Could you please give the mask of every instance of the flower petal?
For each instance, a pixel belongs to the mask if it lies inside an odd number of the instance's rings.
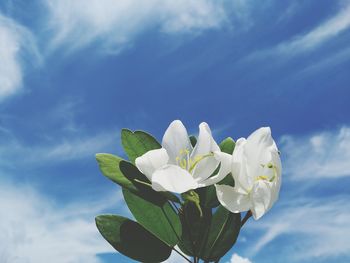
[[[254,175],[258,174],[262,164],[266,164],[271,161],[271,151],[272,147],[276,147],[271,135],[271,129],[268,127],[262,127],[251,134],[247,139],[247,141],[244,147],[244,153],[246,157],[247,155],[248,161],[248,170],[249,174]]]
[[[192,160],[197,160],[201,158],[206,155],[216,151],[220,151],[219,147],[215,141],[212,136],[211,131],[207,123],[203,122],[199,125],[199,134],[197,143],[192,152],[191,157]],[[212,158],[203,158],[196,166],[193,172],[193,178],[200,178],[203,180],[209,177],[215,171],[219,164],[216,158]]]
[[[246,162],[246,157],[244,153],[244,147],[246,143],[247,142],[245,138],[239,138],[236,143],[234,151],[232,157],[232,174],[235,180],[235,188],[240,192],[249,192],[249,191],[253,186],[253,177],[248,175],[247,171]]]
[[[199,125],[199,134],[196,146],[193,150],[191,157],[196,157],[197,155],[201,156],[215,151],[220,151],[219,147],[213,138],[212,135],[210,128],[207,123],[203,122]]]
[[[152,188],[157,191],[168,191],[178,193],[182,193],[192,189],[197,189],[198,185],[189,172],[175,165],[166,165],[156,170],[152,177]]]
[[[159,168],[163,166],[168,163],[169,158],[167,152],[164,148],[160,148],[162,149],[151,150],[147,152],[141,156],[137,158],[136,157],[135,163],[136,167],[144,174],[145,174],[147,178],[151,181],[152,176],[155,171]]]
[[[215,184],[217,197],[222,206],[223,206],[230,211],[234,213],[240,213],[238,212],[248,211],[251,207],[251,203],[248,195],[239,193],[232,187],[227,185],[216,185]]]
[[[180,152],[184,150],[189,150],[187,151],[191,152],[192,148],[186,128],[184,126],[180,120],[175,120],[170,124],[165,133],[163,137],[162,144],[163,148],[165,148],[169,156],[169,163],[174,164],[176,164],[176,157],[179,156]]]
[[[231,172],[232,160],[232,155],[219,151],[213,153],[216,160],[220,163],[220,168],[217,174],[204,180],[199,181],[199,186],[202,187],[214,184],[221,181],[222,180]]]
[[[253,216],[255,220],[257,220],[261,217],[271,208],[273,203],[270,201],[272,201],[271,188],[271,183],[265,180],[260,180],[255,183],[253,190],[252,188],[251,197],[253,206],[251,210],[252,210]]]

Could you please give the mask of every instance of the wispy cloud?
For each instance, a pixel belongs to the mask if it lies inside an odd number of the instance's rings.
[[[96,254],[102,253],[114,252],[113,248],[108,245],[101,237],[96,229],[94,222],[94,216],[109,207],[114,206],[120,202],[121,198],[121,194],[117,192],[107,198],[94,203],[83,203],[79,202],[64,206],[59,206],[50,200],[45,196],[41,195],[32,188],[16,185],[6,184],[2,183],[0,194],[0,207],[3,212],[0,223],[0,243],[2,244],[0,248],[0,261],[5,263],[20,262],[36,263],[45,262],[61,263],[78,262],[96,263],[100,262]]]
[[[5,16],[0,13],[0,57],[1,61],[0,66],[0,101],[7,97],[14,94],[19,91],[22,86],[24,68],[22,59],[25,55],[30,56],[32,61],[39,61],[40,56],[36,46],[34,38],[30,31],[13,20]]]
[[[296,37],[291,41],[280,44],[277,48],[278,51],[282,53],[290,53],[305,51],[315,48],[327,41],[338,35],[346,30],[350,27],[350,2],[347,0],[346,5],[342,5],[338,13],[318,26],[307,33]]]
[[[184,260],[184,258],[176,252],[173,250],[170,256],[167,260],[163,261],[163,263],[174,263],[183,262]],[[182,252],[178,247],[179,246],[175,246],[175,249],[177,249],[177,251],[187,258],[189,257],[183,253]]]
[[[302,137],[284,136],[281,140],[281,150],[286,159],[284,163],[285,168],[285,173],[289,175],[293,179],[299,180],[323,178],[333,178],[346,176],[350,176],[350,127],[344,127],[334,131],[327,131]]]
[[[197,34],[204,30],[220,28],[228,22],[228,9],[239,8],[239,10],[233,10],[238,19],[243,19],[244,10],[248,7],[240,1],[233,1],[221,0],[217,1],[209,0],[182,0],[178,1],[164,0],[150,0],[146,1],[128,0],[115,1],[113,0],[92,0],[87,2],[83,0],[78,0],[73,2],[68,0],[51,0],[45,2],[49,10],[48,23],[49,28],[54,34],[54,39],[52,42],[52,48],[63,45],[68,49],[73,50],[96,42],[101,44],[103,52],[117,52],[131,45],[134,38],[145,30],[155,30],[169,34],[186,33]]]
[[[226,262],[229,263],[252,263],[252,261],[251,261],[247,258],[242,257],[236,253],[234,253],[231,258],[230,261]]]
[[[93,135],[77,135],[66,137],[56,138],[55,142],[49,141],[51,142],[44,141],[39,144],[35,144],[35,145],[22,142],[11,134],[2,133],[7,137],[1,138],[0,151],[1,160],[0,165],[4,167],[12,166],[17,167],[21,165],[26,165],[30,164],[32,166],[43,165],[47,165],[47,163],[55,163],[72,160],[77,160],[92,157],[98,152],[106,152],[110,151],[114,152],[113,148],[118,149],[118,140],[119,136],[118,132],[110,131],[112,132],[103,132]]]
[[[328,41],[333,39],[342,33],[350,28],[350,1],[345,1],[340,7],[339,11],[332,17],[321,23],[317,26],[311,30],[303,34],[297,35],[291,39],[282,42],[270,48],[256,51],[247,56],[243,61],[248,62],[248,61],[265,59],[267,57],[273,57],[288,58],[294,55],[300,54],[304,52],[311,51],[321,46]]]
[[[345,48],[321,59],[315,63],[301,70],[300,74],[302,75],[307,74],[317,74],[321,71],[325,70],[326,69],[331,69],[336,67],[344,63],[348,63],[350,60],[350,48],[348,47]]]
[[[350,233],[350,205],[345,196],[337,199],[329,198],[327,200],[317,201],[310,199],[306,199],[300,198],[287,203],[277,212],[266,220],[262,220],[257,223],[250,225],[250,227],[264,230],[265,234],[261,237],[252,249],[252,253],[257,253],[268,244],[274,241],[277,237],[284,236],[298,237],[298,242],[292,247],[298,247],[298,254],[291,253],[296,263],[300,259],[320,257],[329,257],[343,255],[349,255],[350,247],[348,240]],[[287,250],[289,246],[285,248]]]

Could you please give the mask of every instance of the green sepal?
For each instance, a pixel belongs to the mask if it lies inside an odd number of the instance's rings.
[[[221,151],[226,153],[228,154],[232,154],[234,150],[235,146],[235,141],[230,137],[228,137],[222,141],[219,146]]]
[[[193,190],[191,190],[181,194],[181,196],[185,202],[186,203],[193,203],[197,209],[201,218],[202,215],[202,210],[200,204],[200,198],[198,194]]]

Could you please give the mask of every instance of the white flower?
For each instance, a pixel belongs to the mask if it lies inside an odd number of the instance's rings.
[[[187,131],[181,121],[175,120],[170,124],[163,137],[161,149],[151,150],[135,160],[135,164],[140,171],[145,174],[152,184],[152,188],[157,191],[169,191],[177,193],[183,193],[189,190],[214,184],[223,179],[230,171],[231,167],[232,155],[221,152],[220,149],[212,137],[209,126],[204,122],[199,125],[199,134],[196,146],[192,148]],[[210,177],[219,165],[220,169],[216,175]]]
[[[226,185],[216,185],[216,190],[218,199],[223,206],[232,212],[236,213],[251,210],[254,217],[257,220],[267,212],[278,198],[281,182],[281,163],[277,147],[271,135],[271,131],[269,127],[264,127],[255,131],[246,139],[242,138],[238,139],[233,153],[232,166],[232,173],[235,183],[234,187]]]

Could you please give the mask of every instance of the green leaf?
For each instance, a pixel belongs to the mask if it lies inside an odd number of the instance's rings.
[[[140,224],[153,234],[170,246],[174,246],[178,243],[179,237],[181,234],[181,224],[178,216],[173,209],[164,196],[157,192],[152,190],[145,191],[135,194],[131,192],[126,189],[123,189],[124,198],[129,208],[133,215]]]
[[[189,137],[192,147],[196,147],[195,146],[197,142],[197,138],[193,135],[189,136]]]
[[[214,261],[219,259],[227,253],[235,243],[239,234],[241,223],[241,218],[240,213],[232,213],[220,205],[213,216],[210,225],[208,238],[205,246],[201,253],[203,259],[210,261]]]
[[[219,202],[216,196],[216,191],[215,186],[211,185],[210,186],[203,188],[196,189],[196,192],[199,194],[200,198],[200,202],[201,206],[212,208],[218,207],[220,203]]]
[[[97,228],[103,237],[119,252],[135,260],[143,262],[161,262],[167,259],[170,255],[172,249],[163,242],[150,233],[139,224],[127,218],[115,215],[100,215],[95,218]]]
[[[153,136],[143,131],[137,131],[133,132],[130,130],[126,129],[122,129],[121,134],[121,136],[122,144],[127,155],[130,161],[130,162],[134,163],[136,158],[141,156],[148,151],[161,148],[161,146]]]
[[[127,178],[121,171],[119,165],[124,160],[120,158],[111,154],[99,153],[101,154],[96,154],[96,159],[99,165],[100,171],[101,169],[102,174],[114,182],[128,189],[133,191],[137,191],[138,190],[131,180]]]
[[[186,254],[190,256],[198,255],[202,248],[205,243],[206,238],[208,234],[212,214],[210,208],[202,208],[202,215],[201,217],[197,207],[194,203],[190,202],[186,202],[182,207],[180,215],[180,218],[182,226],[182,230],[181,241],[178,245],[181,250]]]
[[[232,154],[234,150],[235,146],[235,141],[230,137],[228,137],[222,141],[219,146],[222,152],[229,153],[227,154]]]

